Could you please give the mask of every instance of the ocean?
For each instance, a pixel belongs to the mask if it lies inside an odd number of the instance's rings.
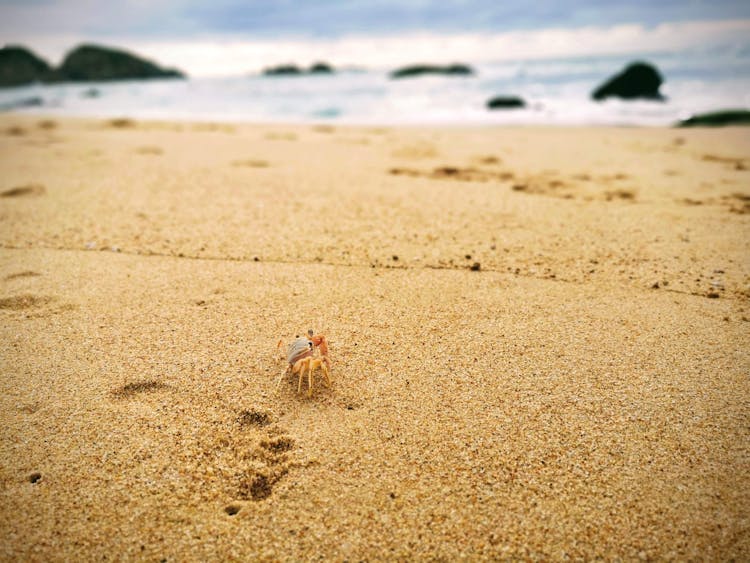
[[[720,109],[750,107],[750,53],[739,49],[736,53],[719,52],[654,54],[517,61],[472,65],[477,73],[469,77],[426,76],[399,80],[389,79],[387,69],[372,70],[352,68],[339,69],[335,74],[274,77],[251,74],[229,77],[74,84],[36,85],[0,90],[0,108],[13,106],[23,100],[33,100],[36,104],[9,111],[47,115],[230,122],[365,124],[491,124],[668,126],[695,113]],[[656,65],[665,79],[662,89],[666,102],[609,100],[599,103],[590,99],[591,90],[635,60],[644,60]],[[527,103],[526,109],[488,111],[485,105],[489,98],[499,95],[521,96]]]

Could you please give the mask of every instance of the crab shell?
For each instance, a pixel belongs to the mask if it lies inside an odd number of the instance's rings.
[[[287,353],[287,358],[290,365],[292,365],[299,360],[312,355],[313,342],[303,337],[298,337],[288,346]]]

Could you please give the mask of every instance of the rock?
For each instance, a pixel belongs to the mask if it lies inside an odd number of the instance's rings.
[[[311,74],[333,74],[334,72],[333,68],[327,63],[321,62],[317,62],[311,66],[308,72]]]
[[[81,97],[86,98],[98,98],[102,95],[101,94],[100,90],[92,87],[93,88],[89,88],[81,93]]]
[[[68,53],[58,71],[59,79],[69,81],[99,81],[160,78],[184,78],[184,74],[174,69],[162,69],[154,63],[124,51],[93,45],[82,45]]]
[[[681,121],[676,125],[679,127],[690,127],[711,126],[750,125],[750,111],[742,109],[732,109],[693,115],[687,119]]]
[[[642,62],[636,62],[630,64],[620,73],[609,79],[592,93],[592,99],[599,101],[611,97],[617,97],[628,100],[637,99],[644,99],[660,101],[665,100],[659,90],[663,81],[662,77],[656,68],[648,63]]]
[[[297,76],[302,74],[303,72],[298,66],[291,64],[284,65],[280,65],[273,67],[268,67],[263,70],[262,74],[265,76]]]
[[[496,96],[487,101],[486,105],[488,109],[514,109],[527,107],[524,100],[518,97],[512,96]]]
[[[7,87],[18,86],[48,79],[52,72],[51,68],[46,61],[42,60],[30,51],[20,46],[7,46],[0,49],[0,87]]]
[[[467,76],[475,74],[473,69],[467,65],[461,64],[455,64],[443,66],[433,65],[421,65],[413,65],[400,68],[390,73],[390,78],[395,79],[414,77],[429,74],[435,74],[451,76]]]
[[[323,62],[316,62],[307,70],[300,67],[295,64],[287,64],[270,67],[265,68],[261,73],[265,76],[299,76],[307,74],[333,74],[334,71],[331,65]]]
[[[0,104],[0,112],[13,110],[22,108],[31,107],[38,107],[44,105],[44,101],[42,97],[34,96],[11,101],[6,103]]]

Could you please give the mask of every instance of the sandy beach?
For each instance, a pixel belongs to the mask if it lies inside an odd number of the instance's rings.
[[[220,124],[4,116],[0,120],[0,307],[3,347],[0,356],[0,560],[34,561],[114,559],[154,561],[271,560],[748,560],[750,550],[750,129],[368,127]],[[274,389],[287,361],[276,345],[310,329],[327,335],[332,360],[331,389],[318,377],[309,399],[291,375]]]

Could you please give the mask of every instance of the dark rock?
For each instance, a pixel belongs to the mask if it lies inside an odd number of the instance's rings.
[[[11,101],[0,105],[0,112],[5,111],[9,111],[22,108],[29,107],[38,107],[44,105],[44,101],[41,97],[35,96]]]
[[[35,82],[45,80],[52,74],[52,70],[48,63],[38,57],[30,51],[20,46],[7,46],[0,49],[0,87],[7,87],[18,86]]]
[[[512,96],[496,96],[487,101],[486,105],[488,109],[514,109],[527,107],[524,100],[518,97]]]
[[[297,76],[302,74],[303,72],[298,66],[291,64],[285,65],[280,65],[273,67],[268,67],[263,70],[263,75],[268,76]]]
[[[740,125],[750,125],[750,111],[742,109],[731,109],[694,115],[687,119],[681,121],[676,125],[679,127],[691,127],[710,126],[715,127],[719,126]]]
[[[465,76],[474,75],[473,68],[463,64],[455,64],[443,66],[433,65],[427,65],[421,64],[419,65],[412,65],[400,68],[390,73],[390,78],[395,79],[414,77],[429,74],[434,74],[452,76]]]
[[[592,99],[599,101],[611,97],[617,97],[628,100],[637,99],[643,99],[663,101],[665,97],[658,91],[664,79],[655,67],[646,62],[636,62],[630,64],[620,73],[609,79],[592,93]]]
[[[154,63],[124,51],[92,45],[82,45],[69,52],[58,70],[59,80],[78,81],[99,81],[160,78],[184,78],[184,74],[174,69],[162,69]]]
[[[316,62],[306,70],[294,64],[284,64],[265,68],[261,73],[265,76],[299,76],[307,74],[333,74],[334,71],[331,65],[323,62]]]
[[[329,64],[322,62],[317,62],[310,67],[309,72],[311,74],[333,74],[334,70]]]

